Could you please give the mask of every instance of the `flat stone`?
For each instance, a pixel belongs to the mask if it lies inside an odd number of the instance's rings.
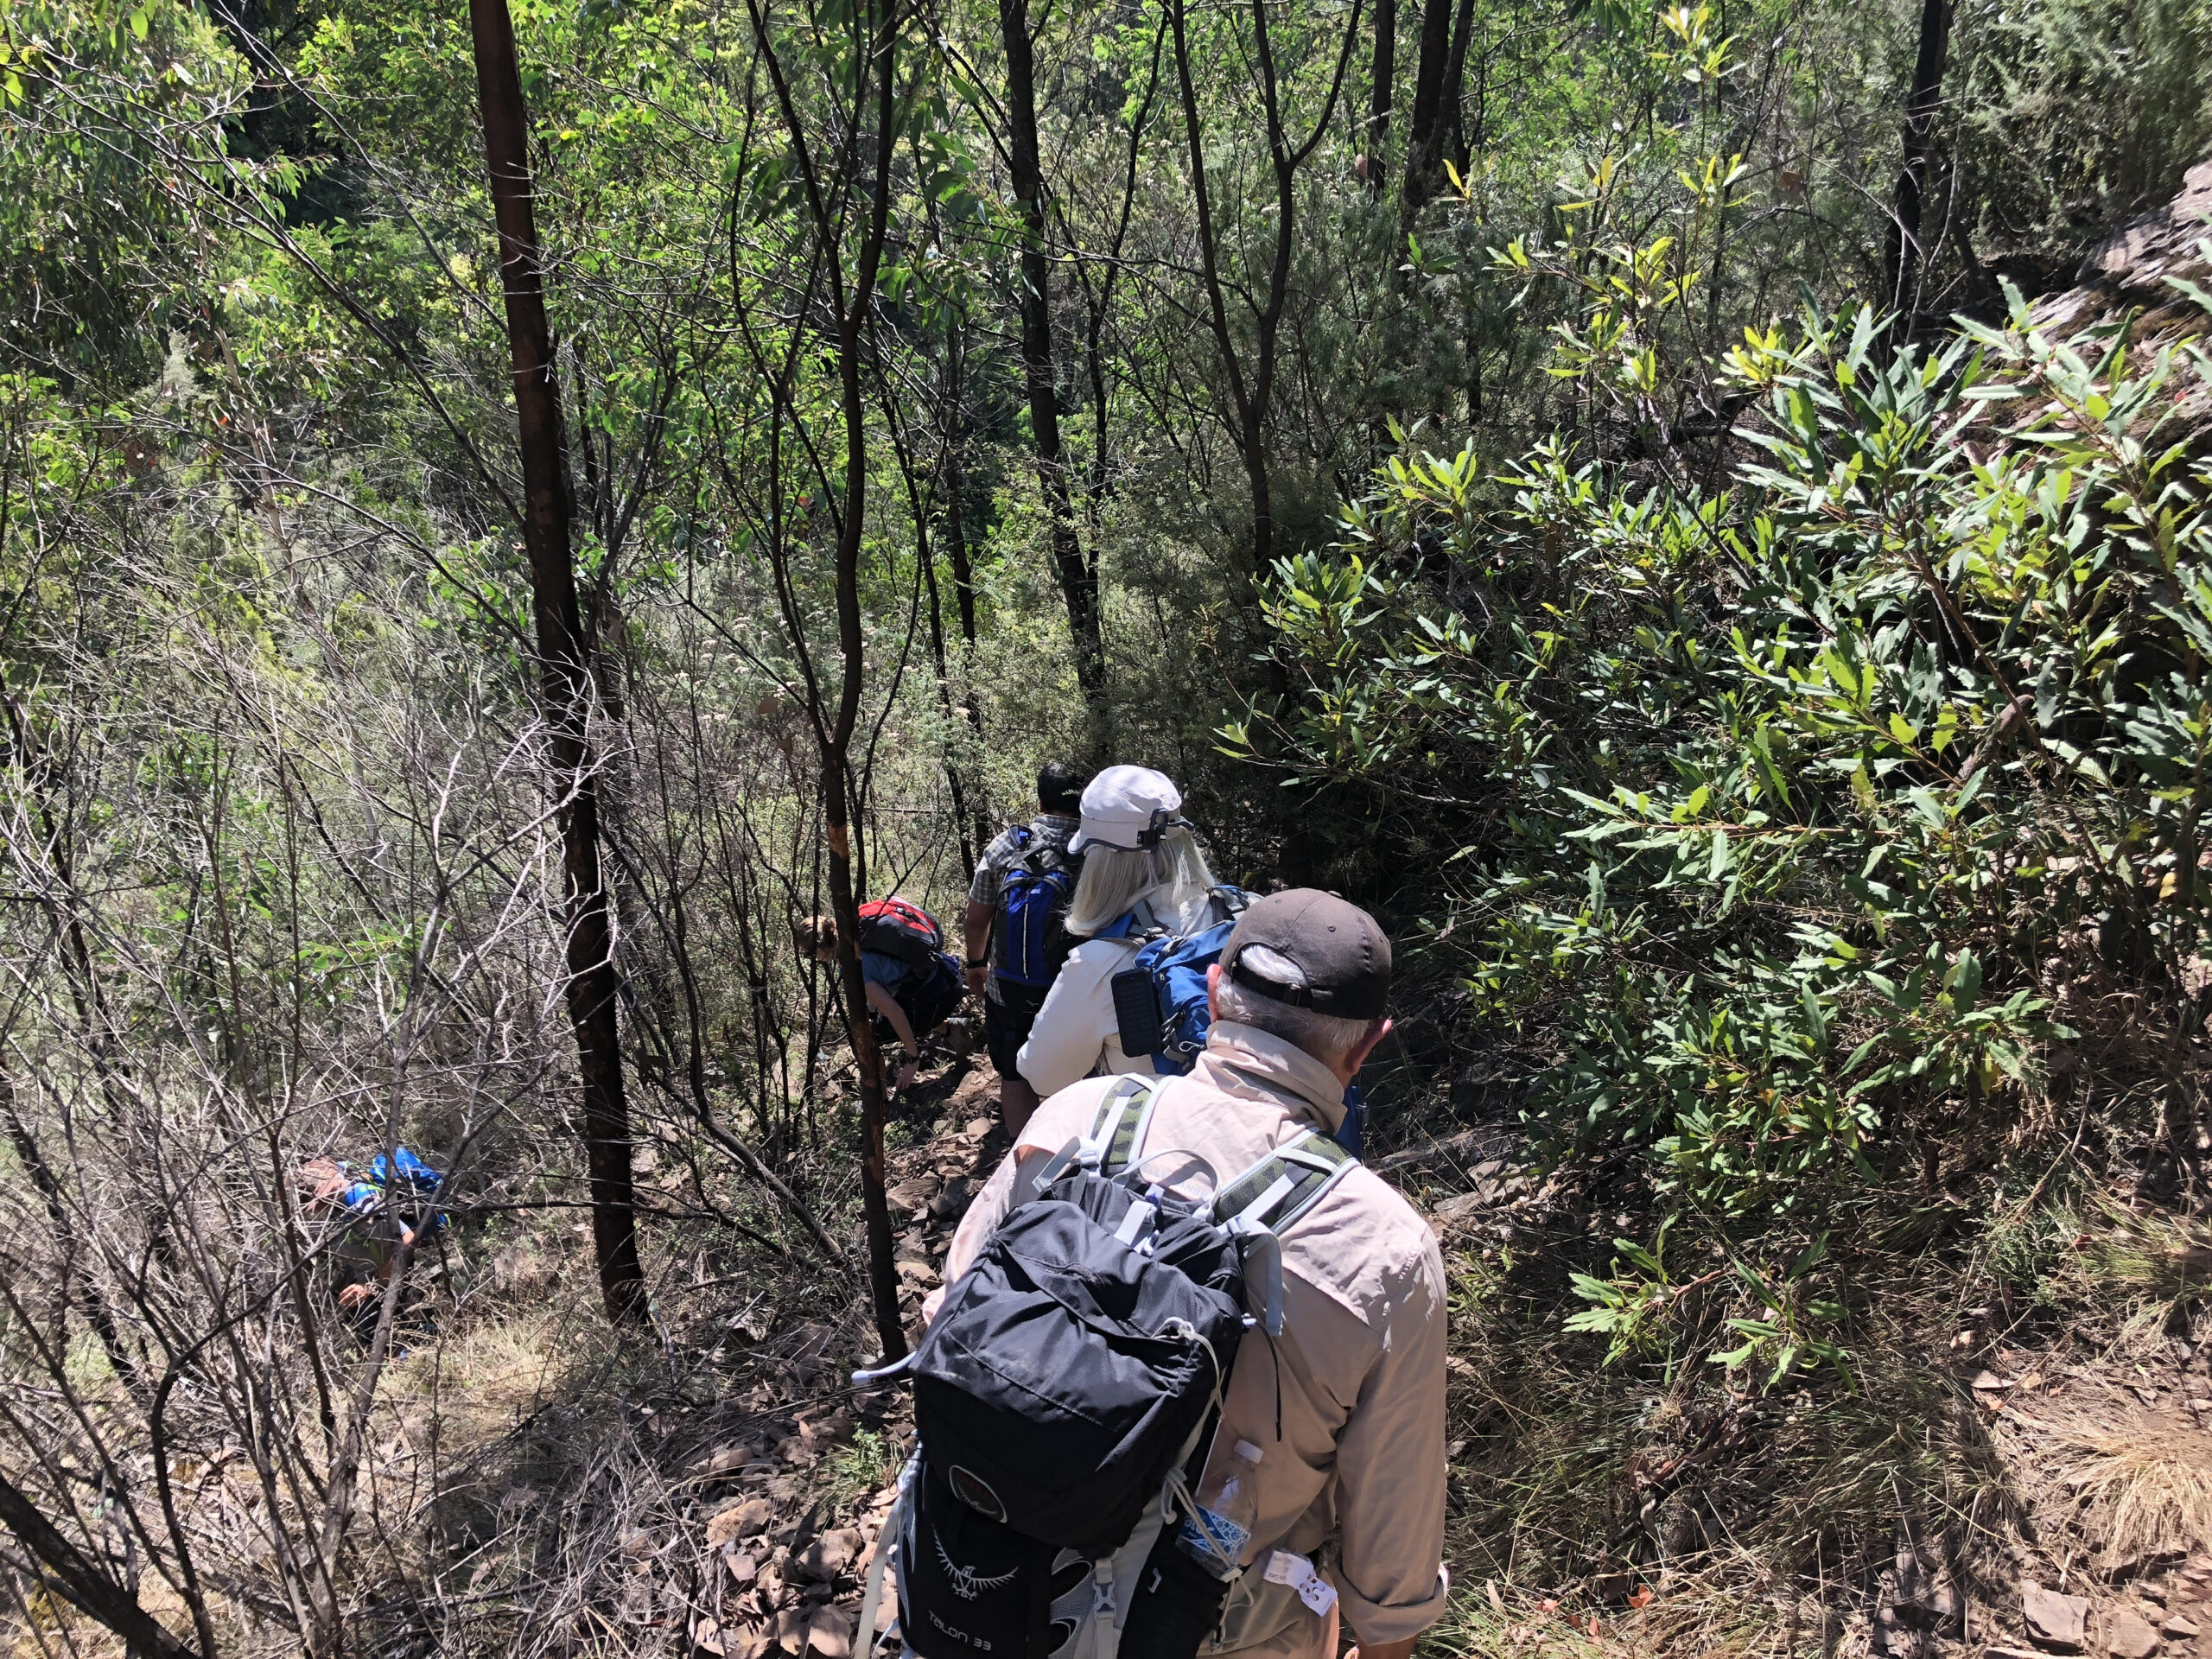
[[[2147,1659],[2161,1646],[2158,1632],[2133,1607],[2123,1605],[2108,1610],[2100,1619],[2102,1646],[2117,1659]]]
[[[2189,1639],[2196,1637],[2199,1633],[2199,1625],[2190,1619],[2177,1615],[2168,1616],[2161,1624],[2159,1629],[2162,1635],[2171,1639]]]
[[[2087,1618],[2090,1605],[2085,1598],[2069,1595],[2024,1580],[2020,1586],[2024,1614],[2031,1637],[2043,1646],[2065,1652],[2080,1652],[2085,1645]]]

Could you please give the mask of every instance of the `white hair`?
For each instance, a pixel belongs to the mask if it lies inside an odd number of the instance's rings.
[[[1224,970],[1215,989],[1216,1018],[1262,1030],[1293,1045],[1333,1068],[1342,1064],[1374,1033],[1382,1021],[1333,1015],[1278,1001],[1238,983]],[[1298,965],[1268,947],[1255,944],[1243,948],[1236,964],[1262,979],[1294,988],[1303,988],[1306,977]]]
[[[1092,936],[1135,908],[1141,900],[1148,903],[1159,922],[1181,932],[1199,919],[1216,880],[1188,827],[1168,829],[1154,848],[1133,849],[1094,845],[1085,851],[1083,869],[1069,906],[1065,925],[1077,936]]]

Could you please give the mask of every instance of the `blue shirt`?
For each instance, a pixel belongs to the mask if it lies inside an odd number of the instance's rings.
[[[895,993],[912,971],[908,964],[887,953],[874,951],[863,951],[861,956],[861,964],[864,982],[880,985]]]

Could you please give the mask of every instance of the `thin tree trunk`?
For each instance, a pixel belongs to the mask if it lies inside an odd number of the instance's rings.
[[[1294,253],[1296,174],[1327,130],[1358,30],[1361,8],[1356,3],[1349,19],[1324,105],[1306,143],[1294,146],[1287,134],[1268,18],[1268,0],[1252,0],[1253,38],[1263,98],[1266,132],[1275,187],[1274,241],[1266,301],[1253,319],[1255,338],[1249,377],[1230,328],[1204,153],[1204,130],[1188,46],[1184,0],[1169,0],[1168,16],[1174,48],[1198,226],[1201,269],[1208,297],[1210,321],[1230,396],[1234,418],[1226,422],[1245,468],[1253,511],[1251,577],[1263,580],[1273,559],[1272,490],[1265,435],[1272,400],[1279,331],[1287,301]],[[1269,658],[1272,688],[1279,694],[1287,687],[1281,663]]]
[[[965,480],[963,461],[965,423],[964,376],[965,323],[956,316],[950,328],[944,373],[943,442],[937,498],[942,505],[945,543],[962,639],[963,678],[972,674],[978,639],[975,585],[964,523]],[[965,720],[979,747],[982,737],[982,715],[979,695],[970,682],[961,704]],[[980,792],[974,803],[974,842],[979,849],[992,838],[985,801]]]
[[[874,1036],[860,958],[851,744],[861,708],[866,652],[857,581],[869,484],[863,344],[887,237],[897,126],[895,71],[899,0],[873,0],[868,53],[856,60],[853,107],[867,108],[869,76],[874,75],[874,132],[855,137],[870,146],[862,191],[865,218],[848,289],[839,219],[828,206],[827,177],[812,158],[792,86],[768,24],[764,0],[747,0],[757,44],[792,151],[829,279],[836,329],[839,403],[844,436],[843,499],[834,555],[834,584],[842,680],[834,714],[824,708],[822,686],[805,644],[804,614],[791,575],[777,468],[770,460],[779,601],[802,658],[820,766],[830,908],[838,926],[836,955],[849,1039],[858,1071],[863,1139],[861,1182],[874,1317],[886,1363],[906,1354],[885,1179],[887,1102],[881,1054]],[[788,381],[779,383],[778,397],[788,398]]]
[[[16,1156],[44,1204],[60,1262],[54,1290],[64,1346],[67,1343],[67,1313],[75,1275],[76,1237],[60,1184],[44,1158],[42,1149],[18,1112],[12,1079],[0,1076],[0,1115]],[[141,1389],[139,1371],[123,1344],[120,1332],[98,1281],[88,1276],[83,1281],[86,1316],[116,1376],[135,1394]]]
[[[999,0],[1006,60],[1011,178],[1021,219],[1020,283],[1021,349],[1038,472],[1047,513],[1052,551],[1069,618],[1078,683],[1096,728],[1103,715],[1104,663],[1096,579],[1082,555],[1058,426],[1052,362],[1049,271],[1044,248],[1045,207],[1035,103],[1033,47],[1027,0]]]
[[[4,1477],[0,1475],[0,1525],[4,1525],[43,1569],[44,1581],[102,1625],[123,1639],[130,1659],[195,1659],[196,1649],[171,1633],[143,1608],[133,1593],[111,1577],[51,1524],[38,1504]]]
[[[527,126],[512,22],[505,0],[469,0],[487,168],[496,214],[524,489],[523,536],[527,552],[555,791],[560,801],[567,920],[567,998],[582,1084],[582,1119],[598,1272],[607,1315],[619,1324],[640,1324],[647,1318],[645,1287],[636,1239],[630,1133],[617,1026],[618,986],[607,899],[601,868],[598,790],[588,739],[592,683],[573,566],[568,459],[535,223]]]
[[[1901,344],[1910,336],[1923,247],[1921,235],[1927,168],[1945,69],[1951,18],[1951,0],[1923,0],[1916,67],[1905,111],[1902,166],[1895,190],[1885,265],[1886,301],[1897,315],[1891,334],[1894,344]]]
[[[1449,55],[1452,0],[1424,0],[1414,103],[1410,115],[1401,214],[1402,225],[1409,232],[1423,207],[1440,188],[1444,125],[1442,115]]]
[[[1464,180],[1469,171],[1470,149],[1463,108],[1466,63],[1473,31],[1474,0],[1458,0],[1440,105],[1440,152],[1455,164]]]
[[[1376,0],[1375,37],[1370,108],[1363,145],[1365,188],[1370,199],[1379,200],[1385,191],[1389,130],[1395,99],[1395,55],[1396,29],[1396,0]]]

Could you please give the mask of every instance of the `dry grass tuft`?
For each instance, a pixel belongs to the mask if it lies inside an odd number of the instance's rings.
[[[2164,1212],[2138,1213],[2108,1202],[2097,1205],[2097,1214],[2085,1218],[2074,1255],[2074,1274],[2091,1287],[2123,1287],[2154,1303],[2170,1306],[2212,1294],[2212,1224]]]
[[[2071,1494],[2080,1529],[2104,1564],[2113,1567],[2182,1555],[2212,1546],[2212,1438],[2161,1414],[2133,1412],[2115,1425],[2075,1418],[2043,1423],[2060,1462],[2059,1486]]]

